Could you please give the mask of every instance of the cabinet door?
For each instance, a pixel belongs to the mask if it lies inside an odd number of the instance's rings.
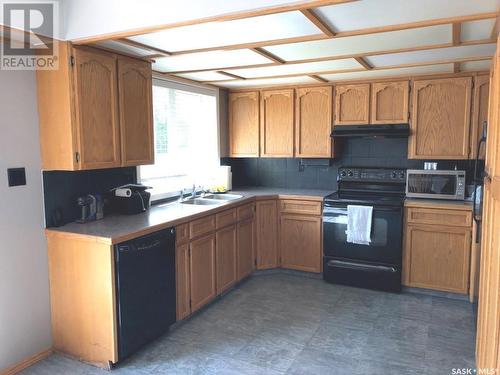
[[[246,92],[244,93],[233,93],[229,94],[229,125],[230,155],[233,157],[259,157],[259,92]]]
[[[321,272],[321,217],[290,215],[281,215],[280,231],[280,246],[282,267],[304,271],[313,272]]]
[[[263,91],[261,97],[261,156],[270,157],[294,157],[294,89],[286,89],[284,90],[273,90]]]
[[[217,284],[217,294],[221,293],[233,286],[237,279],[237,249],[236,226],[232,225],[230,227],[220,230],[216,234],[216,258]]]
[[[278,237],[278,208],[276,200],[268,200],[264,201],[258,201],[256,204],[256,226],[257,230],[256,241],[256,251],[257,269],[264,269],[275,268],[279,266]]]
[[[466,294],[468,290],[470,250],[471,246],[471,228],[459,228],[455,227],[419,225],[420,226],[408,225],[405,232],[404,277],[404,283],[408,286],[432,289],[443,291]]]
[[[197,310],[212,300],[216,296],[215,243],[215,235],[211,234],[191,242],[190,248],[190,276],[191,298],[191,308],[192,312]]]
[[[337,85],[335,88],[335,116],[334,125],[358,125],[369,124],[370,85],[371,84],[355,84],[351,85]]]
[[[74,77],[75,103],[78,135],[80,169],[86,169],[116,167],[121,165],[120,157],[119,124],[118,112],[116,56],[83,48],[74,48],[74,55],[75,60]]]
[[[121,57],[118,60],[118,78],[120,119],[122,159],[122,165],[126,166],[130,166],[150,164],[154,163],[152,96],[152,76],[151,63],[149,62]]]
[[[399,82],[387,82],[373,83],[371,90],[371,124],[393,124],[408,123],[409,107],[409,81],[401,81]]]
[[[252,218],[238,223],[237,228],[237,242],[238,252],[237,257],[238,265],[237,269],[238,281],[251,274],[254,268],[255,261],[254,258],[255,228],[254,219]]]
[[[454,78],[414,81],[414,87],[411,132],[409,143],[409,159],[467,159],[469,154],[469,137],[471,94],[472,78],[468,77]]]
[[[295,156],[299,157],[332,158],[332,141],[331,137],[332,125],[332,86],[320,87],[301,88],[297,89],[296,101],[295,132]]]
[[[488,130],[488,146],[486,152],[486,170],[488,174],[484,181],[484,200],[482,216],[481,263],[480,267],[479,300],[476,351],[476,362],[478,368],[487,368],[496,369],[500,367],[499,349],[500,345],[500,333],[499,329],[500,317],[500,244],[499,238],[500,218],[500,92],[500,49],[497,43],[497,50],[494,57],[491,72],[491,79]]]
[[[177,320],[181,320],[191,314],[190,304],[190,267],[189,244],[184,244],[176,246],[176,298]]]
[[[483,129],[483,123],[488,120],[488,114],[490,79],[489,75],[482,75],[475,78],[473,103],[473,107],[471,123],[470,152],[469,159],[476,159],[478,142],[481,137]],[[479,157],[484,160],[486,147],[483,142],[480,152]]]

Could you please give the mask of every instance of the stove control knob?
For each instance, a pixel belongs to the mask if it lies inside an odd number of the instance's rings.
[[[393,179],[397,178],[397,172],[395,171],[394,170],[391,174],[391,176]]]
[[[346,177],[346,172],[347,171],[343,170],[340,172],[340,176],[342,177]]]
[[[400,179],[404,179],[405,177],[405,172],[401,171],[399,175]]]
[[[353,176],[353,172],[350,170],[349,169],[347,173],[348,177],[352,177]]]

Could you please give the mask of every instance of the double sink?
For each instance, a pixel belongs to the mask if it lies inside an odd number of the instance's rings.
[[[182,204],[201,205],[218,205],[241,198],[241,195],[232,194],[228,194],[209,194],[202,196],[188,199],[181,202]]]

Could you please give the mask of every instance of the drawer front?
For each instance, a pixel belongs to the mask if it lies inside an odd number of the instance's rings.
[[[234,223],[237,221],[237,214],[236,209],[232,209],[216,214],[216,228],[219,229]]]
[[[289,213],[298,214],[315,215],[320,216],[322,212],[322,206],[321,202],[308,201],[304,201],[290,200],[285,199],[280,201],[280,208],[282,213]]]
[[[408,207],[406,212],[407,222],[414,224],[425,224],[430,225],[435,224],[451,226],[470,227],[472,224],[472,215],[470,211],[463,210],[424,208],[418,208]]]
[[[254,217],[254,204],[252,203],[250,204],[244,205],[237,208],[237,220],[239,221]]]
[[[189,225],[190,239],[206,234],[215,230],[215,216],[211,215],[203,218],[192,221]]]
[[[186,242],[189,240],[189,224],[185,223],[187,224],[183,224],[176,226],[176,243],[178,244]]]

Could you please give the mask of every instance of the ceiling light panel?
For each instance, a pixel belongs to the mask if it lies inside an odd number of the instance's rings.
[[[117,41],[109,40],[108,41],[104,41],[96,43],[95,46],[110,49],[114,51],[120,52],[140,57],[144,57],[144,56],[157,54],[158,53],[153,51],[141,48],[137,48]]]
[[[278,57],[287,61],[298,60],[310,58],[318,58],[336,56],[343,56],[357,54],[374,52],[382,50],[390,50],[441,44],[451,43],[451,25],[441,25],[429,27],[388,32],[348,37],[343,37],[324,40],[287,44],[265,47],[265,49]]]
[[[257,53],[247,49],[233,50],[223,51],[221,50],[179,55],[160,58],[156,59],[153,69],[162,72],[181,71],[210,69],[218,69],[228,67],[237,67],[249,65],[274,63],[271,60]]]
[[[398,76],[407,76],[427,74],[453,73],[453,64],[441,64],[439,65],[433,65],[416,67],[391,69],[377,70],[372,70],[361,72],[357,72],[333,74],[323,74],[319,76],[330,81],[353,80],[357,79],[378,78]]]
[[[263,41],[298,37],[317,34],[322,32],[299,11],[288,12],[222,22],[213,22],[164,30],[163,31],[131,37],[130,39],[171,52],[199,49],[258,42]]]
[[[336,31],[346,31],[400,24],[443,18],[453,17],[490,12],[496,12],[498,7],[498,0],[403,0],[362,0],[343,4],[318,8],[316,11],[319,16]]]
[[[366,59],[372,66],[377,67],[428,62],[474,57],[494,56],[496,45],[494,44],[485,44],[481,45],[462,46],[436,49],[390,54],[366,57]]]
[[[215,71],[207,71],[205,72],[196,72],[190,73],[176,74],[176,77],[177,76],[198,81],[212,81],[227,80],[232,78],[226,75],[222,74],[221,74]]]
[[[488,19],[484,20],[465,22],[461,24],[461,41],[467,41],[476,40],[487,39],[491,38],[492,31],[494,27],[495,23],[495,19]]]
[[[490,69],[492,60],[484,60],[482,61],[475,61],[465,62],[460,64],[460,70],[463,71],[487,71]]]
[[[280,86],[287,85],[300,84],[319,83],[318,81],[310,77],[306,76],[297,76],[299,77],[275,78],[266,79],[246,80],[238,80],[216,83],[219,86],[230,88],[238,88],[257,87],[261,87],[275,85]]]
[[[343,59],[327,61],[316,62],[296,64],[286,64],[257,68],[251,68],[232,70],[229,72],[245,78],[265,77],[292,74],[302,74],[300,73],[308,74],[316,72],[324,71],[361,69],[363,68],[356,60],[351,58],[352,59]]]

